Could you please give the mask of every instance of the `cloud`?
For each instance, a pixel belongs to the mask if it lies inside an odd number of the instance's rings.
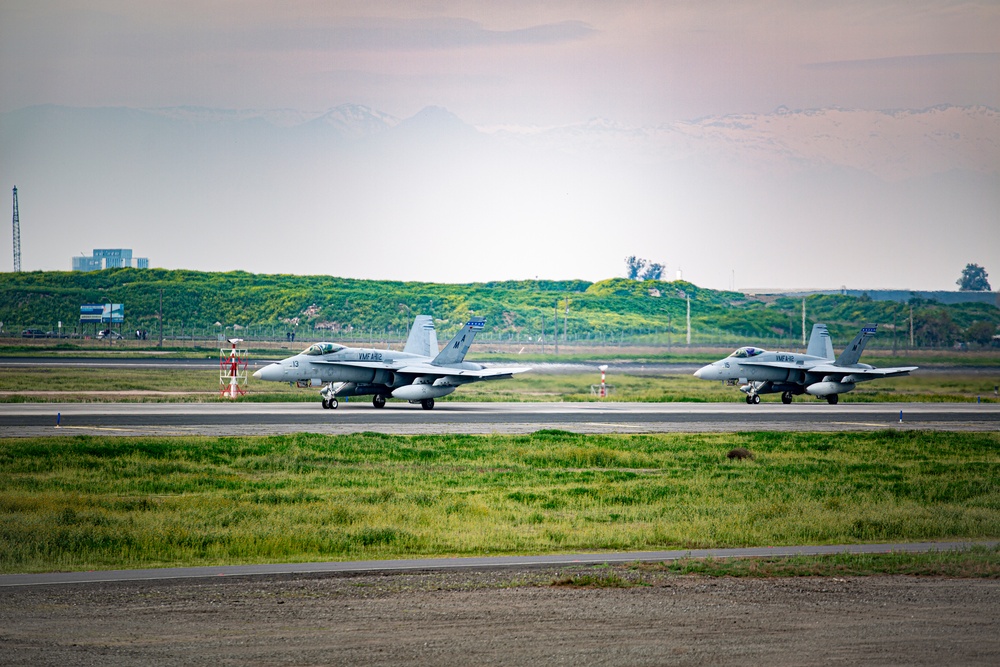
[[[804,65],[804,69],[817,70],[839,70],[843,71],[881,69],[919,69],[931,67],[948,66],[988,65],[993,66],[1000,64],[1000,53],[994,52],[985,53],[949,53],[886,57],[880,58],[809,63]]]

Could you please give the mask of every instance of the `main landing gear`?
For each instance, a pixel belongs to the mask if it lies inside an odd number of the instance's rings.
[[[793,403],[793,396],[791,392],[787,391],[782,393],[781,398],[783,404],[787,405]]]
[[[322,405],[324,409],[335,409],[339,406],[339,402],[335,397],[330,399],[322,399]]]
[[[377,394],[373,396],[372,403],[375,408],[384,408],[386,401],[386,397],[383,395]]]
[[[759,394],[754,393],[752,394],[747,394],[746,399],[746,404],[759,404],[761,400]]]
[[[427,399],[422,399],[420,402],[422,408],[426,410],[430,410],[434,408],[435,403],[433,398],[429,398]]]
[[[839,396],[836,394],[832,394],[825,397],[827,398],[827,402],[831,405],[835,405],[837,404],[839,400]]]

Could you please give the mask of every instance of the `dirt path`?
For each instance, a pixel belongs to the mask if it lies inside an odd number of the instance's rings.
[[[899,577],[756,579],[714,579],[621,568],[537,569],[380,575],[247,578],[9,588],[0,590],[0,665],[341,665],[451,665],[622,664],[801,665],[836,664],[1000,664],[1000,580]],[[644,585],[625,588],[582,588],[550,585],[569,573],[641,579]]]

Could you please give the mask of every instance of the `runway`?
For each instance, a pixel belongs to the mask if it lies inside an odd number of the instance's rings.
[[[126,570],[60,572],[0,575],[0,588],[45,585],[63,585],[104,582],[149,581],[214,577],[296,575],[306,574],[423,571],[466,569],[486,570],[508,568],[593,565],[609,563],[668,562],[689,558],[765,558],[846,554],[923,553],[934,551],[965,551],[975,546],[993,548],[998,543],[993,540],[972,542],[961,541],[941,542],[854,544],[671,550],[665,551],[585,553],[532,556],[496,556],[445,558],[423,558],[343,562],[318,562],[166,568]]]
[[[319,403],[66,403],[0,404],[0,437],[20,437],[88,435],[119,436],[207,436],[270,435],[303,432],[338,434],[366,431],[393,434],[523,434],[545,429],[558,429],[580,433],[625,433],[773,431],[859,431],[916,429],[958,431],[1000,431],[1000,404],[952,403],[843,403],[833,406],[817,401],[747,405],[743,403],[484,403],[439,401],[437,407],[430,411],[402,402],[389,402],[384,409],[376,409],[367,401],[342,402],[338,410],[323,410]]]

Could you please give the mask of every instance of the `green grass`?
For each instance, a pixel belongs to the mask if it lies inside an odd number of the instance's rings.
[[[593,436],[546,431],[524,436],[395,436],[367,433],[338,436],[298,435],[244,438],[68,438],[0,440],[0,571],[11,572],[382,558],[408,556],[504,554],[994,538],[1000,534],[1000,434],[904,432],[806,434],[782,433],[619,435]],[[730,461],[725,454],[738,445],[753,451],[755,460]]]

